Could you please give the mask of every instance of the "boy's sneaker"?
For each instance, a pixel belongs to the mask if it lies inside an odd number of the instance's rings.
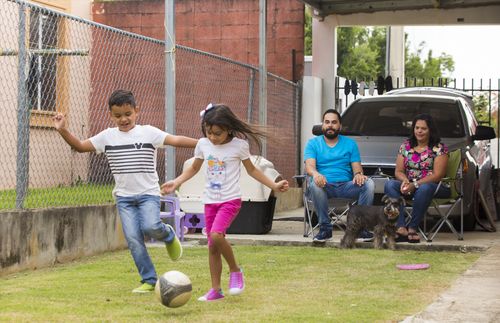
[[[319,230],[321,231],[313,238],[313,242],[325,242],[332,239],[332,231],[323,231]]]
[[[242,293],[245,287],[244,281],[243,270],[242,272],[241,268],[239,272],[231,272],[230,274],[229,287],[229,294],[235,296],[233,295],[238,295]]]
[[[374,236],[372,232],[365,230],[363,230],[360,234],[358,238],[355,240],[358,242],[371,242],[374,240]]]
[[[224,298],[224,297],[223,293],[221,289],[217,290],[211,288],[206,294],[198,298],[198,301],[213,301],[218,300]]]
[[[169,256],[173,261],[177,260],[182,257],[183,250],[182,246],[172,226],[171,226],[167,224],[167,226],[173,233],[174,231],[174,239],[169,243],[164,243],[166,244],[166,248],[168,252]]]
[[[155,288],[155,286],[148,283],[143,283],[141,286],[132,290],[133,293],[144,293],[153,292]]]

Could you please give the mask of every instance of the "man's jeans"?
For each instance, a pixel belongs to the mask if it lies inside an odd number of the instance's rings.
[[[372,179],[368,178],[363,185],[359,186],[352,181],[344,182],[327,183],[325,187],[321,188],[316,185],[312,177],[308,177],[308,197],[312,200],[316,212],[318,216],[318,220],[320,228],[320,231],[325,231],[330,232],[334,228],[328,215],[328,198],[347,198],[357,200],[359,205],[372,205],[373,203],[375,186]]]
[[[435,183],[426,183],[424,184],[420,184],[419,188],[411,195],[404,196],[405,199],[413,199],[411,218],[410,222],[406,226],[405,211],[405,206],[401,206],[398,220],[397,227],[406,227],[417,230],[433,198],[446,198],[450,196],[450,188],[443,185],[441,185],[437,193],[436,190],[439,184]],[[398,198],[402,195],[400,189],[402,181],[392,179],[385,183],[384,192],[387,196],[394,198]]]
[[[117,196],[116,199],[118,212],[120,216],[124,234],[128,244],[128,246],[140,275],[142,283],[155,284],[157,279],[156,271],[145,246],[144,234],[156,240],[168,243],[174,239],[175,233],[166,226],[160,219],[160,196],[148,195],[136,195],[138,196],[123,197]]]

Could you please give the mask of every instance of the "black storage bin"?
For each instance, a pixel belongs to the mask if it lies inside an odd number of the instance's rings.
[[[272,229],[272,225],[276,202],[276,197],[270,196],[267,202],[242,201],[242,206],[238,215],[228,229],[226,233],[235,234],[266,234]]]

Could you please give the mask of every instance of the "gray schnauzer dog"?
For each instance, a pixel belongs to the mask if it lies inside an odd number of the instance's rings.
[[[388,249],[395,250],[396,221],[399,215],[399,209],[401,205],[405,205],[405,200],[401,197],[397,198],[393,198],[383,195],[382,202],[386,205],[380,206],[365,206],[357,205],[350,207],[348,214],[345,234],[341,241],[340,246],[343,248],[350,248],[354,247],[355,241],[363,229],[369,230],[374,232],[374,247],[378,249],[383,248],[383,239],[385,234],[387,238]]]

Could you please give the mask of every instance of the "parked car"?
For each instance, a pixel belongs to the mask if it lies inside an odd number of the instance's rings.
[[[470,108],[473,108],[473,96],[463,91],[451,88],[437,87],[411,87],[407,88],[403,88],[395,89],[385,93],[385,95],[404,94],[415,94],[434,95],[456,97],[460,97],[464,99],[467,103]]]
[[[342,133],[354,139],[358,144],[365,174],[370,176],[381,174],[394,175],[395,162],[399,147],[410,134],[412,121],[417,114],[427,113],[432,116],[440,132],[441,139],[451,150],[460,149],[466,160],[464,178],[464,229],[471,230],[475,227],[475,221],[474,208],[477,196],[474,192],[474,188],[478,180],[482,191],[491,186],[492,170],[492,162],[489,144],[489,140],[496,137],[494,129],[490,127],[479,125],[475,117],[471,106],[472,100],[467,98],[466,94],[443,90],[425,90],[421,87],[411,89],[399,89],[382,96],[364,97],[355,100],[342,115]],[[383,194],[385,179],[374,177],[375,184],[376,200]],[[460,215],[458,208],[452,216]],[[414,92],[419,94],[399,94]]]

